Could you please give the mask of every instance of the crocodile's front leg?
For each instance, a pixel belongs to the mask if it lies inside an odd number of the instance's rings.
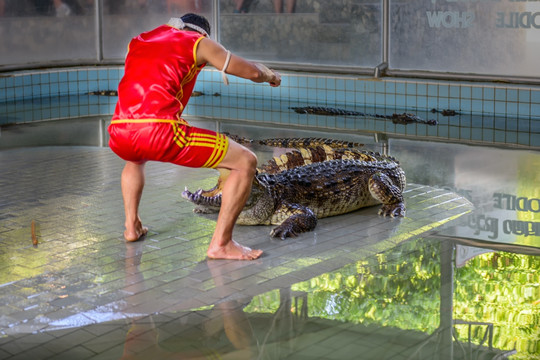
[[[288,237],[296,236],[300,233],[311,231],[317,226],[317,218],[310,208],[297,204],[281,204],[277,209],[272,219],[272,224],[281,224],[271,231],[270,235],[274,237],[279,237],[283,240]]]
[[[372,196],[383,204],[379,211],[379,215],[395,217],[403,217],[406,210],[401,189],[397,186],[393,184],[392,180],[385,173],[377,172],[370,177],[369,182],[369,190]]]

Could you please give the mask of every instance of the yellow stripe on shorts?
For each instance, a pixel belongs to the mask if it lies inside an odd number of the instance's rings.
[[[225,135],[218,133],[216,139],[215,146],[213,151],[207,162],[202,167],[215,168],[222,161],[225,156],[227,152],[229,143],[228,139]]]

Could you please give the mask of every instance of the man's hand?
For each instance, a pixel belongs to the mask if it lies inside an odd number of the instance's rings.
[[[279,73],[275,71],[270,69],[264,65],[260,63],[255,63],[255,65],[263,75],[264,82],[268,82],[272,87],[276,87],[280,86],[281,82],[281,76]]]
[[[274,79],[270,81],[269,80],[269,84],[273,87],[277,87],[280,86],[281,82],[281,75],[277,72],[273,70],[271,70],[274,74]]]

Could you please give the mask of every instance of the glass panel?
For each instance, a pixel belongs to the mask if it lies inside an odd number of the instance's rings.
[[[345,1],[293,1],[289,0],[277,1],[252,1],[246,0],[242,9],[235,9],[235,4],[240,2],[220,2],[220,31],[221,43],[232,51],[249,58],[263,60],[308,63],[319,65],[347,65],[365,67],[374,67],[380,62],[381,52],[381,10],[380,1],[369,0]],[[273,5],[282,3],[279,14]]]
[[[470,1],[431,0],[391,1],[391,55],[390,64],[392,68],[436,71],[523,76],[540,76],[540,70],[537,65],[540,49],[540,4],[497,0]]]
[[[143,32],[148,31],[158,26],[168,22],[171,17],[179,17],[188,12],[194,12],[205,16],[212,25],[212,0],[164,0],[160,1],[144,0],[104,0],[103,41],[103,53],[105,59],[123,59],[126,53],[127,47],[131,38]]]
[[[83,59],[95,59],[94,2],[90,0],[79,1],[73,0],[22,0],[14,1],[0,0],[0,33],[3,39],[0,43],[1,65],[5,65],[25,63],[45,63],[51,61]]]

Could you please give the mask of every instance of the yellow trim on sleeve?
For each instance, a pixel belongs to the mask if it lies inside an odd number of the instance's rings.
[[[193,50],[194,65],[197,70],[201,70],[204,66],[204,65],[199,67],[197,64],[198,64],[197,57],[197,49],[200,42],[201,41],[206,37],[204,36],[202,36],[194,43]]]

